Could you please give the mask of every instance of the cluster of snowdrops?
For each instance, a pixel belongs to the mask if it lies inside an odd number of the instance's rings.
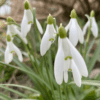
[[[86,77],[88,76],[88,72],[86,64],[83,58],[79,52],[76,48],[77,43],[78,45],[78,40],[82,45],[84,41],[84,36],[86,32],[87,28],[90,28],[95,38],[96,37],[98,36],[98,28],[94,15],[94,11],[91,11],[90,16],[87,16],[88,20],[83,29],[83,31],[80,27],[77,21],[77,15],[75,11],[76,10],[72,10],[70,16],[71,18],[69,22],[66,27],[63,27],[63,26],[61,23],[58,29],[58,27],[54,21],[56,19],[52,17],[51,14],[48,15],[47,20],[47,24],[46,29],[44,33],[43,37],[41,41],[40,48],[40,52],[41,56],[44,56],[49,49],[53,42],[55,42],[55,40],[58,34],[58,50],[55,58],[54,65],[54,74],[57,84],[61,85],[64,78],[65,83],[67,83],[68,79],[68,71],[72,71],[73,77],[76,84],[76,85],[80,87],[81,85],[81,80],[82,76]],[[24,6],[25,10],[24,11],[24,15],[22,20],[20,29],[19,30],[18,25],[13,18],[9,17],[7,19],[7,32],[6,37],[7,45],[4,56],[5,56],[5,63],[9,64],[13,59],[13,53],[15,52],[17,54],[19,61],[23,62],[23,57],[21,52],[17,46],[13,43],[14,37],[16,34],[20,37],[25,44],[29,43],[28,42],[26,37],[31,28],[31,26],[33,22],[33,17],[32,10],[28,1],[29,0],[25,0]],[[35,19],[36,24],[38,29],[41,34],[43,34],[43,30],[41,25],[37,19]],[[67,34],[69,31],[69,37],[66,36],[68,36]]]

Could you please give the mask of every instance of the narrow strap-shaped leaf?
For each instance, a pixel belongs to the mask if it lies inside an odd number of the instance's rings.
[[[0,98],[3,100],[13,100],[11,98],[1,93],[0,94]]]
[[[2,88],[6,90],[10,91],[19,95],[25,98],[27,98],[29,97],[24,94],[20,92],[15,90],[8,87],[2,86],[0,86]]]
[[[81,84],[85,85],[89,85],[96,86],[100,86],[100,81],[94,80],[85,80],[81,82],[83,83]],[[73,82],[70,82],[69,85],[71,84],[75,84],[74,80]]]
[[[97,49],[96,49],[94,54],[88,65],[89,69],[88,67],[89,74],[90,73],[94,66],[99,56],[100,52],[100,42],[99,45],[97,47]]]
[[[43,83],[50,89],[51,89],[49,85],[42,79],[36,74],[30,71],[17,67],[9,64],[5,64],[5,63],[0,61],[0,65],[1,64],[14,68],[22,71],[31,75],[35,78],[39,80],[39,81]]]
[[[20,85],[14,84],[0,84],[0,86],[10,86],[17,87],[29,90],[33,92],[39,93],[40,92],[32,88]]]

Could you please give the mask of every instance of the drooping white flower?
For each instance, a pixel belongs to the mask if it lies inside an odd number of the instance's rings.
[[[79,25],[78,24],[76,17],[77,16],[75,10],[72,10],[71,14],[71,18],[68,24],[65,28],[66,32],[69,30],[69,39],[74,46],[76,46],[78,42],[78,39],[82,45],[83,41],[84,43],[84,36],[82,31]]]
[[[10,14],[11,10],[11,6],[9,5],[11,5],[11,1],[9,0],[0,0],[0,16],[6,15]]]
[[[41,41],[40,48],[40,52],[42,56],[47,52],[51,45],[54,41],[55,39],[55,34],[54,36],[55,30],[53,24],[53,18],[50,14],[47,19],[48,23],[46,29],[46,30],[43,37]]]
[[[32,23],[33,23],[33,15],[30,9],[28,0],[26,0],[24,4],[24,9],[25,7],[24,14],[21,24],[21,32],[23,37],[26,37],[27,33],[30,31]],[[37,19],[36,20],[37,27],[41,34],[43,33],[43,29],[42,29],[41,25]]]
[[[94,15],[94,11],[91,11],[91,16],[89,20],[88,18],[88,20],[84,27],[83,28],[83,33],[85,36],[87,28],[90,26],[90,20],[91,22],[91,30],[95,38],[98,36],[98,28]]]
[[[81,85],[81,78],[82,76],[87,77],[88,75],[88,73],[86,65],[84,60],[78,51],[72,44],[66,36],[66,31],[65,31],[64,27],[60,26],[59,30],[59,34],[60,36],[58,40],[58,49],[57,54],[55,59],[54,68],[54,73],[56,81],[59,85],[62,84],[64,78],[64,80],[67,84],[68,78],[68,71],[71,70],[73,74],[74,82],[75,80],[76,85],[80,87]]]
[[[18,27],[13,24],[9,24],[12,20],[11,16],[10,18],[9,16],[7,19],[8,24],[7,29],[7,34],[9,34],[13,39],[14,35],[18,34],[23,41],[27,44],[27,40],[26,37],[22,37],[22,33],[18,30]]]
[[[5,64],[6,62],[7,64],[11,62],[13,58],[13,53],[15,52],[17,54],[19,61],[21,61],[22,63],[23,59],[22,54],[20,50],[19,50],[17,46],[14,45],[11,38],[9,34],[7,34],[7,45],[4,56],[5,60]]]

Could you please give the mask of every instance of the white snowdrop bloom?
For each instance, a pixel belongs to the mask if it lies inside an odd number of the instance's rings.
[[[90,26],[90,20],[91,22],[91,30],[95,38],[98,36],[98,28],[94,15],[95,15],[93,10],[92,12],[91,10],[91,16],[89,20],[88,18],[88,20],[84,27],[83,28],[83,33],[85,36],[87,28]]]
[[[60,36],[58,40],[58,49],[57,54],[55,58],[54,69],[54,74],[56,81],[59,85],[62,84],[64,78],[64,80],[67,84],[68,78],[68,71],[72,71],[73,77],[76,84],[76,85],[80,87],[81,85],[81,78],[82,76],[87,77],[88,75],[87,67],[86,66],[85,62],[83,58],[78,51],[72,44],[66,36],[66,31],[63,26],[60,26],[59,30],[59,34]]]
[[[71,13],[71,18],[68,24],[65,28],[66,32],[69,30],[69,39],[74,46],[76,46],[78,42],[78,39],[81,44],[84,42],[84,36],[82,31],[79,25],[78,24],[76,17],[77,17],[75,10],[72,10]]]
[[[19,50],[17,46],[14,45],[11,38],[9,34],[7,34],[7,47],[5,51],[4,57],[5,59],[5,63],[9,64],[12,60],[13,58],[13,53],[15,52],[17,54],[19,61],[21,61],[22,63],[23,59],[22,54],[20,50]]]
[[[40,52],[42,56],[45,54],[50,47],[53,42],[54,42],[55,38],[55,33],[54,35],[55,31],[53,24],[53,18],[50,14],[47,19],[48,24],[47,25],[46,30],[43,37],[41,41],[40,48]]]
[[[9,34],[13,39],[14,35],[18,34],[23,41],[27,44],[27,40],[26,37],[22,37],[22,33],[19,31],[17,26],[13,24],[9,24],[11,22],[12,22],[13,19],[10,17],[8,17],[7,20],[8,24],[7,28],[7,34]]]
[[[27,33],[30,31],[32,23],[33,23],[33,15],[30,9],[28,0],[26,0],[24,4],[24,9],[25,7],[24,14],[21,24],[21,32],[23,37],[26,37]],[[36,20],[37,27],[41,34],[43,34],[43,30],[41,26],[41,25],[37,19]]]
[[[9,5],[11,5],[11,1],[9,0],[0,0],[0,16],[6,15],[10,14],[11,10],[11,6]]]

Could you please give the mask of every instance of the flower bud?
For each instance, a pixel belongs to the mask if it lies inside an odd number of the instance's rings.
[[[9,34],[7,34],[7,41],[10,42],[11,40],[11,38]]]
[[[14,19],[11,17],[7,17],[7,21],[8,23],[13,22],[14,22]]]
[[[66,31],[64,27],[63,27],[61,23],[60,26],[58,30],[58,35],[59,33],[60,38],[65,38],[66,36]]]
[[[95,16],[95,13],[93,9],[90,13],[90,16],[93,17]]]
[[[77,16],[75,9],[74,8],[71,12],[71,16],[70,14],[71,18],[76,18]]]
[[[49,24],[53,24],[54,21],[52,16],[51,15],[50,13],[49,16],[47,18],[47,23]]]
[[[25,0],[24,4],[24,8],[27,10],[30,8],[29,1],[27,0]]]

